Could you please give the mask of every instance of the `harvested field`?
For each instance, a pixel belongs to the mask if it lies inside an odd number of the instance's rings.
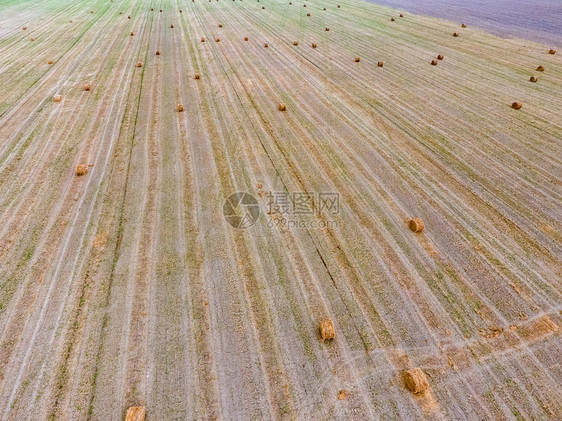
[[[403,419],[562,419],[562,344],[559,327],[562,322],[562,62],[559,45],[496,37],[473,26],[432,18],[356,0],[298,2],[259,1],[7,0],[0,3],[0,420],[121,420],[126,419],[167,420],[309,419],[326,420]],[[543,67],[538,83],[528,82],[539,66]],[[429,65],[438,54],[447,57],[436,66]]]

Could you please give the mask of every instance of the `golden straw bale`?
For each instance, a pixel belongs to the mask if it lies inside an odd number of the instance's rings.
[[[414,218],[409,221],[409,226],[410,230],[417,233],[418,232],[420,232],[424,230],[424,223],[422,219],[420,218]]]
[[[404,371],[403,375],[404,381],[406,388],[415,394],[425,391],[429,386],[425,373],[419,368],[415,368],[413,369]]]
[[[126,420],[124,421],[145,421],[146,412],[145,407],[141,406],[136,406],[134,407],[129,407],[126,414]]]
[[[87,165],[83,164],[77,164],[75,168],[75,172],[76,176],[82,176],[87,174],[88,170],[88,169]]]
[[[320,321],[319,325],[320,335],[321,333],[321,338],[323,341],[333,339],[335,338],[335,330],[334,325],[332,321],[328,319],[325,319]]]

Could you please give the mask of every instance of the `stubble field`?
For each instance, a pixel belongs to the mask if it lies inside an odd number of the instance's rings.
[[[562,53],[547,54],[552,47],[522,40],[505,40],[459,23],[418,16],[356,0],[272,1],[5,0],[0,5],[0,419],[119,420],[130,405],[145,405],[148,420],[223,419],[558,419],[562,417],[560,325],[562,321]],[[320,227],[290,227],[277,224],[289,215],[270,206],[271,193],[338,194],[339,210],[317,214]],[[236,191],[256,196],[262,215],[247,229],[232,228],[223,215],[225,199]],[[416,395],[405,388],[402,371],[417,367],[426,372],[429,389]],[[336,339],[322,342],[317,324],[326,317],[335,323]],[[425,230],[416,234],[408,228],[409,218],[423,218]],[[86,175],[74,175],[78,164],[88,165]]]

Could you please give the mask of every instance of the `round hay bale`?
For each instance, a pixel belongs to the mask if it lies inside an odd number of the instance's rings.
[[[90,84],[85,84],[83,88],[84,91],[90,91],[91,89],[91,88]]]
[[[53,97],[53,101],[56,103],[58,103],[62,102],[63,98],[61,95],[56,95]]]
[[[307,13],[307,17],[310,17],[310,13]]]
[[[278,107],[279,111],[286,111],[286,104],[282,103],[280,103]]]
[[[75,166],[75,172],[76,176],[82,176],[87,174],[88,170],[88,169],[87,165],[83,164],[79,164]]]
[[[317,44],[316,43],[312,43],[312,47],[313,49],[317,48]]]
[[[199,80],[200,79],[200,75],[199,73],[195,73],[194,78],[195,80]]]
[[[556,54],[556,50],[552,49],[550,49],[548,53],[549,54],[553,55]]]
[[[90,11],[91,14],[95,13],[93,12],[95,11]]]
[[[120,14],[122,14],[121,10],[119,13]]]
[[[409,221],[409,226],[410,230],[417,233],[423,231],[425,226],[423,220],[420,218],[414,218]]]
[[[459,34],[455,32],[454,34],[453,32],[453,37],[458,37],[459,35]]]
[[[184,108],[182,104],[178,104],[177,107],[177,112],[183,112],[184,110]]]
[[[201,39],[201,42],[205,42],[205,38],[203,36]]]
[[[534,76],[531,76],[529,80],[530,80],[530,82],[536,83],[538,80],[538,78]]]
[[[31,42],[35,41],[35,38],[31,37],[30,40]]]
[[[156,50],[155,55],[160,55],[160,51],[158,50]]]
[[[463,28],[466,28],[467,26],[467,25],[463,23],[462,25],[461,23],[461,27]]]
[[[69,23],[72,23],[74,21],[70,20],[69,19]]]
[[[425,373],[419,368],[415,368],[411,370],[404,370],[403,377],[406,388],[415,394],[421,393],[426,390],[429,386]]]
[[[320,321],[319,326],[320,333],[322,341],[334,339],[335,337],[335,330],[334,325],[332,321],[328,319],[325,319]]]
[[[342,6],[338,5],[337,4],[337,8],[340,8]]]
[[[360,62],[360,57],[355,57],[355,61],[354,59],[355,62]]]
[[[51,60],[47,62],[49,63],[47,64],[52,65],[53,63],[53,61]]]
[[[25,25],[22,29],[25,31],[26,29],[27,31],[27,27]]]
[[[143,406],[135,406],[133,407],[129,407],[127,411],[125,421],[145,421],[146,413],[145,407]]]
[[[128,16],[128,20],[129,19],[132,17]]]
[[[216,38],[215,41],[216,42],[220,42],[220,38]]]
[[[436,66],[438,63],[438,61],[436,60],[432,60],[431,63],[431,65]]]
[[[174,25],[172,24],[171,23],[170,28],[174,28]]]
[[[162,12],[162,9],[161,9],[158,11]]]
[[[151,12],[152,11],[155,9],[151,8]]]
[[[294,41],[293,44],[294,46],[298,46],[299,42],[298,41]]]
[[[541,72],[545,70],[545,68],[541,65],[539,65],[536,70],[538,71],[542,71]]]
[[[511,108],[516,109],[517,109],[517,110],[522,108],[522,103],[520,102],[513,102],[511,106]]]
[[[132,32],[131,31],[130,36],[134,36],[134,32]]]
[[[248,41],[249,38],[248,37],[244,37],[244,41]]]
[[[218,27],[221,28],[224,26],[222,24],[218,24]]]
[[[398,16],[402,18],[403,17],[405,16],[401,13],[401,14]]]
[[[437,56],[438,61],[439,60],[443,60],[444,58],[444,56],[440,54]]]
[[[305,3],[303,6],[303,7],[307,7]]]
[[[326,11],[326,8],[324,6],[323,10]]]
[[[289,2],[289,5],[292,5],[292,2]]]
[[[396,20],[392,17],[390,20],[393,22]]]
[[[264,43],[264,47],[267,48],[268,48],[268,43]]]
[[[383,64],[385,64],[381,61],[380,60],[377,64],[378,67],[383,67]]]
[[[141,68],[142,66],[142,62],[138,62],[137,65],[138,68]]]
[[[330,31],[329,27],[327,27],[326,26],[325,31]]]
[[[179,11],[179,13],[183,13],[181,8]]]
[[[262,9],[265,9],[265,6],[262,6]]]

